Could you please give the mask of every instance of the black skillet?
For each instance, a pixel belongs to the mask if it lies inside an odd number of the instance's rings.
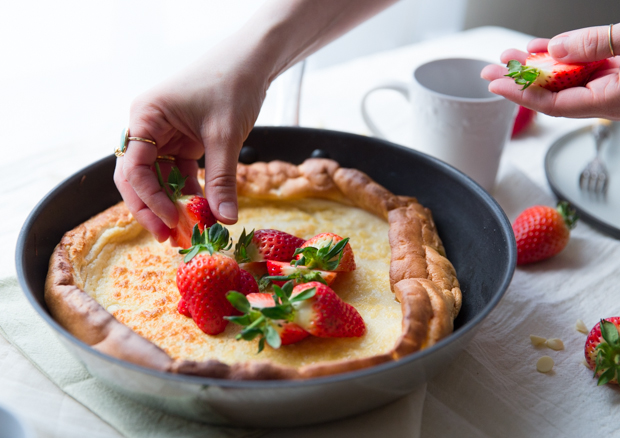
[[[454,263],[463,293],[463,307],[456,320],[454,333],[433,346],[398,361],[354,372],[303,381],[233,381],[163,373],[140,367],[100,353],[76,339],[52,319],[43,298],[43,289],[50,255],[64,233],[121,199],[112,180],[115,158],[111,156],[94,163],[61,183],[38,204],[22,228],[17,245],[16,260],[19,281],[30,303],[56,333],[64,345],[81,360],[92,374],[113,388],[141,402],[168,412],[208,423],[268,427],[304,425],[341,418],[373,409],[410,393],[454,360],[474,335],[478,326],[499,301],[509,285],[515,268],[516,250],[511,226],[504,213],[491,196],[465,175],[440,161],[410,149],[377,139],[339,132],[301,128],[256,127],[249,136],[241,156],[242,161],[267,161],[278,159],[298,164],[312,155],[327,156],[339,162],[341,166],[358,168],[396,194],[415,196],[422,204],[431,209],[449,258]]]

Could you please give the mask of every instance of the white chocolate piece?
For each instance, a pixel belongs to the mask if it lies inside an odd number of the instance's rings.
[[[545,344],[545,343],[547,340],[546,338],[535,335],[530,335],[530,339],[532,344],[535,346],[539,346]]]
[[[554,365],[554,361],[551,357],[547,356],[543,356],[538,360],[536,365],[537,371],[541,372],[542,373],[547,373],[552,370],[552,369]]]
[[[575,326],[576,330],[580,332],[580,333],[587,334],[590,332],[584,322],[580,319],[578,319]]]
[[[565,349],[564,348],[564,346],[563,341],[557,338],[551,338],[553,339],[548,339],[546,342],[547,347],[557,351]]]

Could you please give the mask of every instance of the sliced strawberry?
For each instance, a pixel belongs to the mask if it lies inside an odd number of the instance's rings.
[[[618,383],[620,368],[620,317],[609,317],[602,320],[593,327],[586,340],[584,351],[587,364],[590,369],[594,371],[594,376],[599,377],[598,381],[598,385],[602,385],[608,383]]]
[[[602,60],[586,63],[564,64],[557,61],[547,52],[533,53],[527,57],[525,66],[515,59],[508,62],[508,76],[514,79],[516,83],[523,86],[522,91],[534,84],[555,92],[568,88],[584,85],[590,77],[606,60]]]
[[[183,177],[178,168],[174,166],[169,175],[168,182],[164,184],[162,175],[158,164],[156,162],[156,170],[160,184],[164,191],[175,205],[179,218],[177,226],[171,229],[170,238],[171,244],[185,249],[190,247],[194,225],[198,225],[201,232],[217,222],[211,210],[207,200],[203,197],[195,195],[182,196],[182,190],[185,185],[187,177]]]
[[[267,261],[266,264],[269,275],[266,279],[271,280],[273,284],[275,284],[281,287],[288,281],[293,280],[295,284],[305,283],[312,281],[318,281],[327,285],[331,285],[337,276],[337,272],[309,269],[304,266],[293,266],[288,262]]]
[[[289,324],[318,337],[358,337],[363,335],[366,330],[364,321],[355,308],[341,300],[336,293],[327,286],[318,282],[306,283],[293,287],[293,282],[289,281],[281,288],[274,285],[274,295],[263,293],[245,295],[232,291],[227,294],[228,299],[236,309],[242,312],[243,316],[232,316],[227,319],[243,326],[243,330],[237,335],[237,339],[252,340],[259,336],[259,353],[264,347],[265,342],[274,348],[279,348],[284,342],[280,333],[290,334],[292,339],[297,339]],[[302,336],[302,331],[295,329],[298,336]]]
[[[244,229],[235,248],[235,257],[238,263],[259,262],[270,260],[277,261],[288,261],[292,260],[296,249],[300,247],[305,241],[305,240],[285,232],[272,229],[260,229],[246,234]]]
[[[293,322],[313,335],[319,337],[360,337],[366,332],[365,324],[361,316],[354,307],[343,301],[330,287],[318,282],[311,282],[298,285],[293,288],[292,299],[310,289],[315,288],[316,292],[313,297],[299,302],[297,306]]]
[[[223,332],[228,322],[225,317],[233,314],[235,310],[226,298],[228,291],[237,289],[239,284],[239,267],[235,260],[218,251],[226,250],[229,239],[228,231],[219,224],[215,224],[203,233],[195,225],[192,240],[193,246],[189,249],[179,250],[185,257],[177,269],[176,282],[181,298],[178,309],[183,314],[192,318],[199,328],[204,332],[210,335],[215,335]]]
[[[356,265],[352,248],[348,242],[349,238],[343,238],[333,233],[321,233],[306,241],[294,254],[299,264],[311,269],[318,269],[326,271],[332,271],[349,272],[356,269]]]

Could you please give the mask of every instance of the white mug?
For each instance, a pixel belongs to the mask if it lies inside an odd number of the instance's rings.
[[[488,82],[480,77],[481,70],[490,63],[481,60],[457,58],[451,58],[432,61],[415,68],[411,82],[391,81],[375,86],[364,95],[361,106],[362,115],[370,131],[377,137],[386,138],[372,120],[367,110],[367,98],[373,92],[382,89],[390,89],[398,92],[407,98],[412,108],[413,139],[411,144],[414,148],[444,161],[467,174],[489,192],[494,186],[503,148],[511,133],[517,106],[513,103],[488,91]]]

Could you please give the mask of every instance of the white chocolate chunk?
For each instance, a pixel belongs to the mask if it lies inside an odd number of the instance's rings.
[[[534,346],[538,346],[542,345],[547,341],[546,338],[534,335],[530,335],[530,338],[531,342]]]
[[[557,338],[551,338],[553,339],[548,339],[546,342],[547,347],[557,351],[565,349],[564,348],[564,346],[563,341]]]
[[[551,371],[554,365],[554,362],[552,358],[548,356],[542,356],[537,362],[536,367],[539,372],[544,373]]]
[[[584,322],[580,319],[578,319],[575,326],[576,330],[580,332],[580,333],[587,334],[589,333],[589,331]]]

